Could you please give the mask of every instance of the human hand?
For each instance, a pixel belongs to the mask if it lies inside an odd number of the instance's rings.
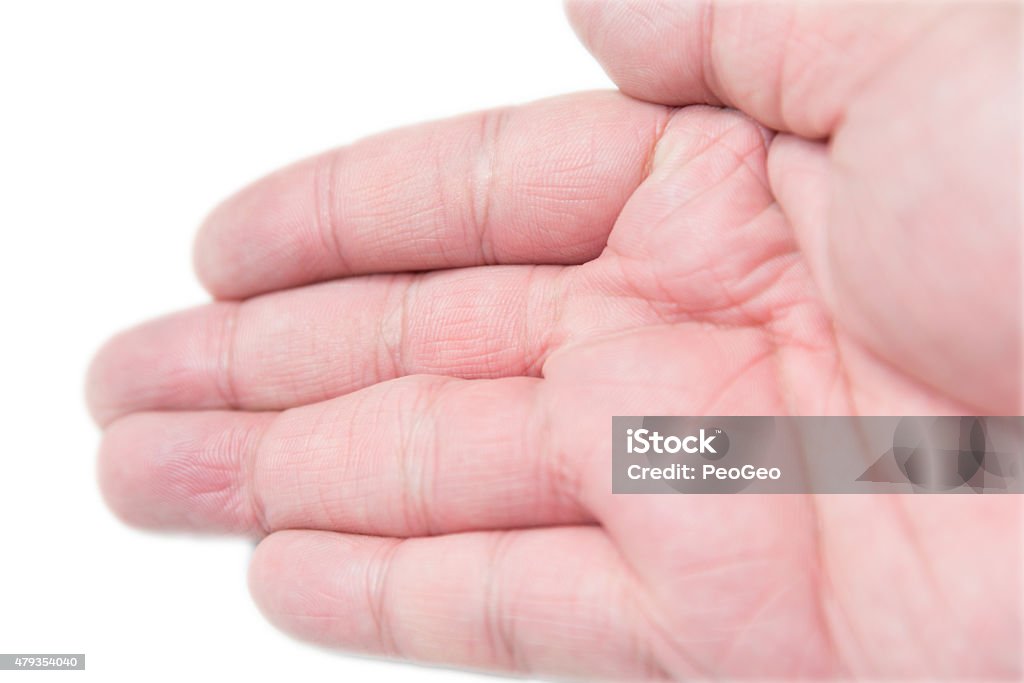
[[[90,374],[90,405],[105,429],[100,478],[112,508],[134,525],[263,535],[249,575],[255,599],[274,622],[305,639],[357,651],[501,670],[586,676],[994,676],[1020,674],[1020,503],[1013,496],[611,496],[608,416],[654,414],[1000,414],[1021,412],[1018,7],[731,6],[574,4],[569,13],[585,41],[627,94],[578,95],[385,134],[291,167],[253,185],[215,211],[197,239],[197,265],[203,282],[223,301],[146,324],[114,339],[99,355]]]

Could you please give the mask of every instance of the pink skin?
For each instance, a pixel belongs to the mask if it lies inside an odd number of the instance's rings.
[[[391,132],[289,167],[245,189],[214,212],[197,239],[198,273],[220,302],[154,321],[115,337],[98,355],[89,380],[90,406],[105,432],[99,467],[110,506],[128,522],[150,528],[231,532],[262,537],[249,574],[254,597],[272,621],[304,639],[356,651],[471,667],[588,677],[801,676],[1020,677],[1021,502],[1014,496],[611,496],[608,427],[613,414],[1021,414],[1020,121],[1020,6],[728,5],[572,3],[569,14],[583,40],[627,94],[583,94]]]

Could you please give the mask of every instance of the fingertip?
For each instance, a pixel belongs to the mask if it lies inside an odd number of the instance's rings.
[[[141,453],[138,447],[139,437],[152,424],[148,415],[136,415],[113,421],[106,427],[101,441],[97,463],[97,474],[100,491],[107,506],[121,522],[134,527],[155,527],[160,516],[154,506],[146,504],[147,494],[150,484],[146,471],[145,460],[136,456]]]
[[[132,330],[125,330],[107,340],[94,354],[86,373],[85,388],[85,398],[87,410],[97,426],[104,428],[125,412],[125,407],[117,396],[125,378],[125,353],[126,341]]]
[[[600,59],[598,52],[605,44],[603,29],[612,18],[609,14],[621,16],[629,11],[633,0],[622,0],[619,7],[614,7],[612,3],[604,2],[600,0],[563,0],[563,8],[571,27],[581,42],[596,57]]]
[[[260,214],[259,206],[251,206],[253,200],[246,201],[245,194],[250,190],[246,188],[224,200],[207,214],[195,236],[192,252],[194,271],[201,286],[216,300],[239,300],[251,293],[247,273],[258,260],[252,241]],[[249,234],[244,236],[239,234],[241,226],[250,226]]]
[[[251,594],[259,607],[267,615],[279,613],[284,606],[282,602],[287,596],[276,592],[277,585],[291,585],[303,576],[307,566],[317,568],[318,557],[322,556],[324,545],[329,543],[339,535],[330,532],[305,530],[286,530],[274,532],[262,538],[254,550],[248,572],[248,583]]]
[[[254,603],[271,624],[292,636],[320,644],[372,653],[380,651],[379,633],[373,619],[368,617],[368,571],[386,541],[378,538],[347,535],[323,531],[301,530],[277,531],[263,539],[253,553],[248,574],[248,586]]]
[[[108,506],[120,520],[131,526],[149,529],[254,533],[261,530],[242,459],[257,440],[265,417],[252,415],[245,419],[234,414],[212,412],[172,415],[157,413],[136,413],[116,419],[106,427],[100,446],[97,466],[100,490]]]
[[[332,245],[321,232],[329,225],[330,198],[319,196],[329,190],[328,179],[322,177],[324,162],[320,156],[296,163],[258,179],[226,199],[209,213],[198,230],[193,247],[193,266],[200,283],[215,299],[236,300],[322,278],[326,274],[323,264]]]
[[[708,57],[705,33],[707,4],[693,1],[649,2],[638,0],[621,0],[617,2],[604,2],[597,0],[565,0],[565,10],[570,24],[586,49],[590,52],[623,93],[638,99],[671,106],[680,106],[699,103],[720,104],[721,100],[712,89],[708,71]]]
[[[316,572],[308,577],[304,575],[299,559],[304,555],[299,549],[304,535],[317,532],[306,532],[285,530],[273,533],[262,539],[253,551],[247,574],[247,585],[252,600],[258,610],[271,625],[283,632],[298,638],[306,638],[318,643],[321,639],[317,630],[301,627],[307,620],[302,617],[308,610],[309,601],[302,598],[311,579],[316,579]]]
[[[103,428],[112,418],[107,412],[104,391],[106,384],[104,377],[105,368],[102,364],[106,362],[103,357],[108,341],[93,354],[86,372],[83,389],[84,399],[87,411],[96,426]]]
[[[192,260],[193,270],[200,285],[216,300],[231,300],[239,297],[239,293],[231,285],[233,279],[222,276],[222,270],[216,266],[223,260],[219,255],[222,250],[219,245],[217,212],[221,210],[221,205],[217,205],[204,219],[194,238],[192,248]]]
[[[86,404],[94,420],[102,428],[126,413],[151,410],[216,408],[232,402],[224,386],[222,362],[235,303],[220,303],[168,314],[122,331],[109,340],[97,351],[86,373]]]
[[[590,10],[589,6],[593,4],[584,0],[563,0],[563,9],[569,22],[571,27],[580,39],[586,45],[584,32],[586,19]]]
[[[290,574],[291,566],[287,559],[289,555],[288,549],[294,540],[294,535],[300,532],[285,530],[269,534],[260,540],[253,551],[247,574],[247,583],[250,594],[257,607],[264,616],[273,623],[275,615],[279,612],[279,597],[272,591],[278,582],[287,582]]]

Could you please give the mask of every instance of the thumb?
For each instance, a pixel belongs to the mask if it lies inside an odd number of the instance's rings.
[[[624,93],[637,98],[670,105],[723,104],[738,108],[770,128],[811,137],[827,137],[832,133],[861,84],[886,67],[886,63],[948,11],[943,3],[722,3],[692,0],[621,0],[615,3],[598,0],[568,0],[568,18],[582,41]]]
[[[790,223],[807,264],[838,328],[874,358],[924,387],[994,414],[1016,413],[1024,403],[1020,182],[1021,52],[1019,3],[915,3],[715,2],[692,0],[569,0],[568,15],[580,37],[623,91],[635,97],[670,105],[703,103],[732,106],[782,134],[775,136],[767,160],[771,190]]]

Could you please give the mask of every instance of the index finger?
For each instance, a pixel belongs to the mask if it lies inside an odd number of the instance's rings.
[[[382,134],[295,164],[245,188],[214,211],[200,231],[195,250],[198,274],[209,291],[220,298],[243,298],[259,293],[347,275],[425,270],[493,264],[578,264],[598,256],[621,208],[644,177],[659,132],[670,114],[666,107],[639,102],[616,93],[602,92],[561,97],[524,106],[479,113]]]

